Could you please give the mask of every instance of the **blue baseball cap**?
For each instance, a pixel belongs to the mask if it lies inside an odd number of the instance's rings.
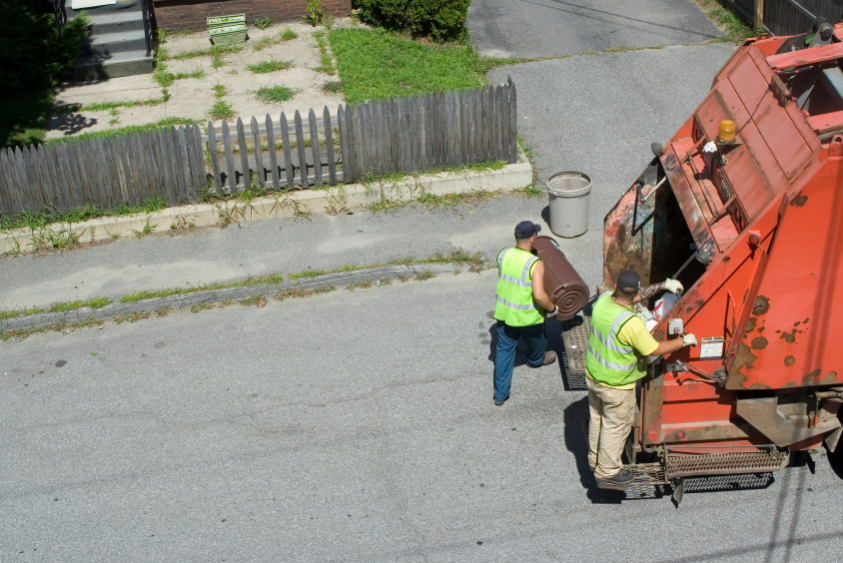
[[[516,238],[522,239],[526,239],[531,237],[541,231],[541,226],[533,223],[529,221],[521,221],[515,228],[515,234]]]

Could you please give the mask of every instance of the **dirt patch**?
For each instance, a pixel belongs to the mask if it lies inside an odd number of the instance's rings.
[[[202,77],[175,80],[167,89],[170,98],[153,105],[86,111],[83,107],[95,104],[162,99],[162,86],[150,75],[116,78],[92,84],[66,85],[59,89],[56,98],[56,107],[79,105],[84,109],[75,112],[53,115],[48,125],[46,139],[136,125],[146,125],[170,118],[192,119],[204,125],[210,118],[209,112],[216,102],[223,101],[229,105],[235,116],[228,121],[234,122],[239,115],[247,124],[254,114],[262,124],[268,112],[276,122],[282,111],[291,116],[297,109],[305,115],[313,107],[319,116],[326,105],[334,116],[343,100],[342,93],[323,92],[324,84],[339,82],[338,76],[315,70],[320,66],[320,53],[313,32],[325,30],[302,23],[274,24],[265,30],[249,27],[247,40],[239,53],[226,53],[222,58],[222,66],[214,68],[214,57],[210,54],[180,59],[178,54],[209,50],[212,46],[206,31],[169,38],[161,46],[168,52],[167,71],[176,75],[202,72]],[[261,87],[283,86],[294,90],[294,95],[288,101],[275,103],[259,100],[255,94]],[[246,66],[270,60],[291,61],[289,69],[259,74],[249,71]],[[298,36],[294,39],[282,41],[281,34],[289,26]],[[218,84],[224,86],[226,94],[216,98],[214,88]],[[337,20],[337,27],[354,25],[351,19]]]

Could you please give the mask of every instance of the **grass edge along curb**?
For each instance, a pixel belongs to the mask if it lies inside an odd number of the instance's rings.
[[[399,278],[406,280],[414,277],[421,281],[442,273],[459,273],[465,265],[469,271],[481,271],[488,264],[476,255],[460,259],[465,253],[458,253],[454,255],[415,260],[407,264],[395,264],[370,267],[351,267],[328,273],[312,276],[302,273],[290,275],[286,281],[273,284],[244,284],[236,282],[229,286],[216,289],[197,289],[190,292],[126,302],[118,299],[101,308],[82,307],[59,313],[42,312],[15,317],[0,323],[0,341],[24,338],[37,331],[99,325],[108,320],[123,318],[134,315],[144,315],[175,308],[191,308],[267,295],[280,294],[294,290],[315,290],[339,286],[354,287],[364,287],[367,282],[372,283]],[[437,263],[450,258],[451,263]]]
[[[365,208],[376,202],[414,201],[424,194],[437,195],[474,192],[517,193],[533,183],[533,169],[520,147],[518,163],[505,165],[499,170],[472,172],[446,171],[416,176],[404,176],[395,181],[376,180],[371,183],[344,184],[329,188],[275,192],[272,196],[246,201],[228,199],[202,204],[192,204],[167,208],[153,213],[123,216],[108,216],[72,224],[52,223],[34,230],[24,229],[0,232],[0,254],[12,257],[41,249],[39,241],[45,237],[73,236],[74,245],[123,238],[140,238],[154,232],[171,232],[199,227],[221,227],[253,220],[306,217],[312,214],[339,214],[342,210]]]

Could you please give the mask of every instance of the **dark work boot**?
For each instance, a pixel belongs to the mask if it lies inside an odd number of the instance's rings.
[[[628,483],[634,479],[634,474],[626,469],[621,469],[617,474],[606,480],[602,479],[598,479],[598,481],[604,481],[615,484],[624,484]]]

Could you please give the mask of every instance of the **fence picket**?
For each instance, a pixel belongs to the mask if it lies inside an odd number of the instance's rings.
[[[130,135],[129,143],[132,151],[128,156],[132,169],[135,191],[135,205],[140,205],[149,197],[150,191],[150,187],[146,179],[146,168],[144,164],[144,153],[142,145],[142,141],[140,133],[136,132]],[[172,152],[172,147],[168,147],[168,152]],[[171,201],[169,205],[174,205]]]
[[[193,169],[194,179],[194,200],[198,199],[199,193],[207,184],[207,174],[203,148],[203,144],[201,138],[201,133],[198,124],[194,124],[189,130],[190,142],[193,152],[192,162],[197,163]]]
[[[173,140],[176,145],[176,152],[181,154],[181,177],[180,177],[182,189],[179,195],[179,203],[182,203],[193,198],[194,190],[192,183],[190,156],[184,126],[173,127]]]
[[[504,136],[504,127],[508,127],[508,118],[505,122],[505,105],[506,101],[504,97],[504,86],[499,85],[496,87],[495,100],[496,106],[495,110],[496,121],[494,129],[496,138],[496,151],[495,160],[506,160],[505,156],[506,140]]]
[[[388,103],[385,107],[385,119],[383,132],[385,144],[387,148],[387,153],[390,157],[387,162],[389,172],[396,172],[400,170],[400,153],[398,111],[397,104],[397,98],[390,98]]]
[[[53,209],[56,210],[60,208],[58,195],[56,192],[56,183],[50,168],[51,155],[49,153],[49,147],[44,145],[32,146],[33,155],[35,158],[35,164],[39,169],[41,180],[43,183],[43,189],[46,199],[46,204]]]
[[[323,110],[323,123],[326,147],[326,156],[328,164],[328,181],[329,185],[333,186],[337,184],[336,170],[336,166],[333,143],[333,134],[330,116],[330,111],[326,105]]]
[[[254,146],[255,170],[258,177],[258,187],[263,188],[266,183],[265,170],[263,162],[263,152],[260,133],[258,123],[256,117],[253,115],[251,122],[251,132]]]
[[[390,155],[387,144],[387,107],[388,101],[384,99],[382,100],[375,100],[372,105],[374,117],[373,121],[375,128],[373,137],[375,141],[376,159],[376,163],[375,174],[382,174],[388,170]]]
[[[322,170],[321,161],[321,152],[319,146],[319,139],[315,111],[311,108],[308,116],[313,162],[314,175],[315,185],[321,187],[323,184]]]
[[[272,186],[274,191],[278,191],[280,187],[279,180],[279,172],[277,156],[277,149],[275,145],[275,140],[272,119],[268,113],[265,121],[267,133],[267,141],[269,157],[269,163],[271,175]]]
[[[308,168],[306,158],[305,142],[301,116],[299,110],[296,110],[294,118],[298,160],[300,168],[300,183],[302,189],[308,189]]]
[[[395,101],[393,108],[393,120],[392,127],[393,137],[397,142],[394,143],[397,155],[397,170],[404,172],[409,172],[409,154],[408,137],[406,136],[407,128],[407,124],[405,123],[407,106],[403,97],[398,97]]]
[[[361,175],[365,173],[367,169],[367,158],[365,130],[365,111],[359,102],[354,102],[352,113],[352,120],[353,138],[353,144],[356,148],[357,159],[356,164]]]
[[[104,158],[104,151],[102,147],[102,137],[92,140],[90,148],[93,156],[92,161],[96,170],[96,178],[99,194],[100,201],[99,205],[105,209],[111,208],[110,187],[107,177],[107,165]]]
[[[163,132],[167,144],[168,152],[171,156],[171,163],[173,175],[173,180],[172,203],[169,205],[177,205],[180,199],[183,188],[183,177],[181,172],[183,164],[175,133],[175,127],[164,127]]]
[[[109,143],[111,137],[102,137],[97,140],[97,149],[99,161],[101,162],[101,180],[105,192],[107,203],[106,209],[113,208],[116,202],[115,188],[118,184],[115,180],[115,173]]]
[[[169,202],[174,200],[175,196],[174,188],[175,180],[173,176],[173,156],[171,148],[167,140],[169,136],[166,133],[166,128],[158,128],[151,138],[158,147],[158,153],[160,160],[160,169],[161,185],[163,189],[162,196]]]
[[[0,149],[0,216],[9,216],[14,214],[13,208],[14,208],[7,183],[5,171],[6,170],[5,161],[5,157],[6,149]]]
[[[295,177],[294,172],[294,165],[292,159],[292,150],[289,137],[289,128],[288,121],[284,112],[281,112],[280,121],[282,136],[282,144],[284,155],[284,162],[286,181],[286,188],[291,190],[294,186]]]
[[[2,163],[6,187],[6,196],[11,205],[12,214],[17,215],[23,208],[20,194],[18,188],[17,181],[13,169],[13,149],[7,149],[0,152],[0,163]]]
[[[163,152],[161,143],[156,141],[156,137],[154,132],[144,132],[143,139],[148,149],[152,166],[152,185],[150,191],[156,197],[168,198],[167,197],[164,169],[166,156]]]
[[[251,178],[244,124],[239,116],[236,123],[238,144],[240,159],[241,177],[244,189],[248,189],[251,185]]]
[[[70,163],[68,152],[67,143],[63,141],[58,144],[57,155],[57,161],[59,168],[59,172],[63,177],[66,186],[68,186],[67,191],[69,203],[72,207],[78,207],[82,198],[81,195],[78,182],[76,182],[73,168]]]
[[[37,153],[36,146],[32,145],[23,148],[24,164],[30,183],[27,187],[31,194],[34,202],[37,207],[36,212],[42,210],[49,202],[44,193],[44,183],[40,173],[40,168],[37,164]]]
[[[30,199],[30,195],[26,189],[29,184],[23,168],[23,157],[21,148],[17,147],[10,152],[11,169],[16,186],[16,190],[21,205],[21,209],[25,209],[32,213],[38,211],[32,209],[32,204]]]
[[[222,125],[222,133],[227,171],[227,182],[229,186],[230,195],[233,196],[237,194],[237,182],[232,149],[231,144],[231,137],[229,127],[227,121],[223,120]]]
[[[208,147],[211,163],[214,186],[217,196],[222,196],[223,190],[222,191],[221,174],[216,134],[213,122],[209,121],[207,125],[208,139]]]

